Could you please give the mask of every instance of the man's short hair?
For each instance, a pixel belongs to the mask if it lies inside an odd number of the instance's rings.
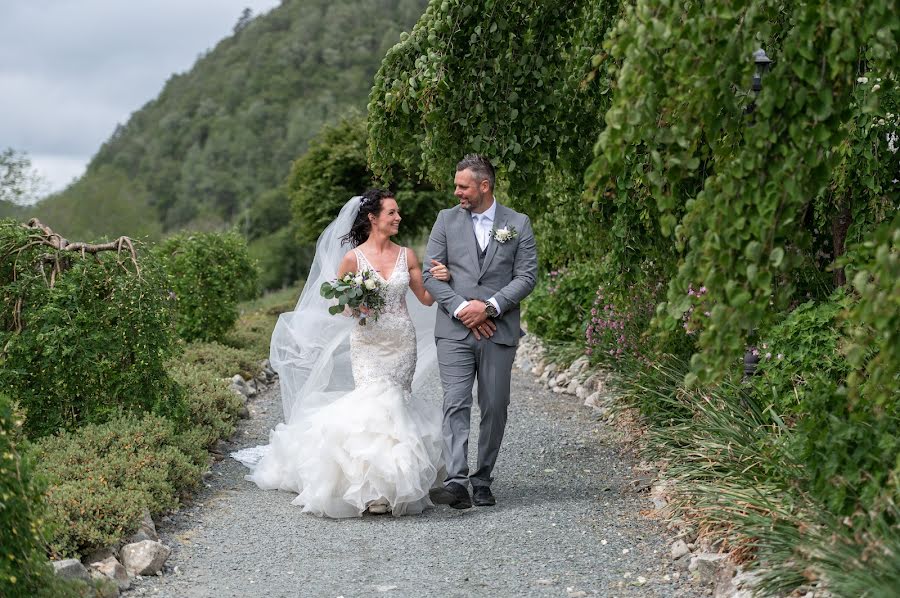
[[[477,154],[467,154],[457,165],[456,170],[458,172],[469,169],[475,177],[477,184],[484,180],[488,180],[490,190],[493,191],[495,184],[495,173],[494,168],[490,161],[484,156]]]

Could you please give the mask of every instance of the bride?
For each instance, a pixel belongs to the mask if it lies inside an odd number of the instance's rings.
[[[233,456],[253,470],[246,478],[264,489],[288,490],[299,494],[291,504],[302,506],[304,512],[335,518],[358,517],[365,513],[414,514],[432,506],[427,493],[438,479],[442,465],[441,410],[416,399],[412,392],[415,375],[417,385],[435,368],[434,312],[412,302],[431,306],[435,301],[423,286],[421,267],[413,251],[391,242],[401,220],[397,202],[390,192],[376,189],[351,199],[319,238],[314,262],[295,311],[281,314],[272,336],[270,361],[280,378],[285,421],[270,432],[269,445],[235,452]],[[328,315],[330,302],[318,295],[322,283],[344,274],[369,269],[383,284],[384,307],[377,318],[368,317],[364,326],[355,318]],[[431,271],[441,280],[450,280],[446,266],[437,263]],[[353,249],[344,253],[347,242]]]

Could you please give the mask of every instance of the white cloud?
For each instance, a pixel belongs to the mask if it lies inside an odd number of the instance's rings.
[[[131,113],[156,96],[172,73],[187,71],[199,55],[230,34],[243,8],[250,7],[256,15],[279,5],[279,0],[158,0],[148,3],[123,2],[119,0],[4,0],[0,22],[0,140],[0,148],[11,147],[28,153],[37,169],[49,180],[55,192],[71,181],[72,172],[80,171],[118,124],[125,122]]]

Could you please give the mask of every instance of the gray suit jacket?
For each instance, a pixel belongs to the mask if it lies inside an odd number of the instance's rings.
[[[435,330],[435,337],[459,340],[464,339],[471,331],[452,315],[463,301],[471,299],[486,300],[494,296],[502,313],[495,320],[497,329],[491,340],[498,344],[516,346],[521,335],[519,303],[535,288],[537,273],[537,253],[533,231],[528,217],[498,203],[493,228],[498,229],[508,226],[517,230],[517,237],[504,243],[491,239],[481,269],[479,265],[476,242],[470,213],[457,206],[443,210],[439,214],[428,241],[423,269],[425,287],[438,303]],[[430,275],[431,258],[448,266],[451,277],[449,282],[439,281]]]

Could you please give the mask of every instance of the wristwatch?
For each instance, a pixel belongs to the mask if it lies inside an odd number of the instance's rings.
[[[498,316],[498,312],[496,307],[491,302],[487,301],[485,303],[485,312],[487,316],[493,318]]]

